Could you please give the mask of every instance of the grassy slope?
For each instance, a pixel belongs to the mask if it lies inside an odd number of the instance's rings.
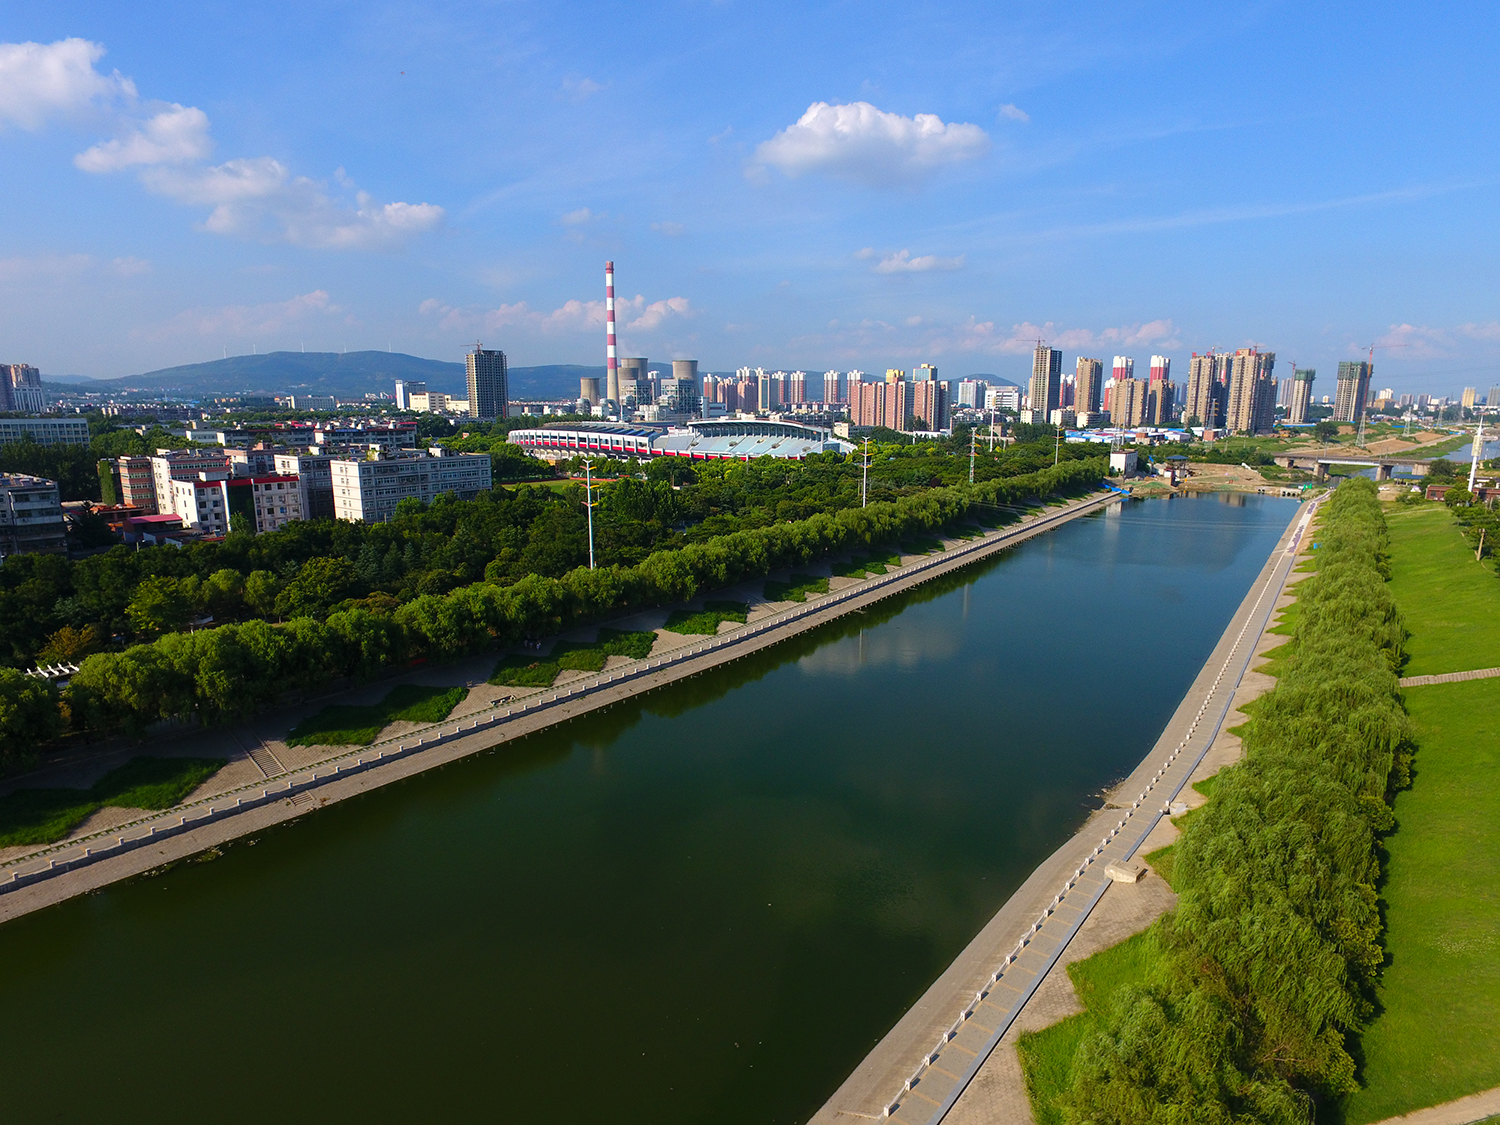
[[[1500,678],[1406,689],[1406,703],[1415,727],[1417,747],[1412,788],[1396,797],[1397,831],[1387,840],[1386,945],[1391,957],[1379,994],[1384,1010],[1363,1037],[1365,1087],[1348,1102],[1348,1122],[1360,1125],[1500,1085],[1500,897],[1493,880],[1500,855]],[[1392,586],[1410,633],[1408,675],[1500,665],[1500,582],[1467,551],[1445,510],[1424,508],[1392,510]]]
[[[305,720],[289,733],[286,742],[294,746],[327,745],[366,745],[374,741],[384,727],[397,720],[425,723],[441,722],[468,695],[468,689],[463,687],[443,688],[404,684],[394,688],[377,704],[360,706],[331,705]]]
[[[1412,507],[1396,506],[1386,509],[1391,538],[1391,590],[1401,610],[1409,637],[1407,644],[1408,661],[1401,674],[1407,676],[1500,667],[1500,585],[1493,571],[1477,561],[1447,509],[1435,504]]]
[[[91,814],[103,806],[157,810],[172,807],[226,763],[224,759],[142,757],[134,758],[105,775],[90,789],[20,789],[0,799],[0,847],[49,843],[62,839]]]
[[[1021,1034],[1016,1041],[1036,1125],[1062,1125],[1063,1119],[1055,1100],[1066,1091],[1070,1083],[1073,1056],[1087,1034],[1097,1029],[1110,1001],[1120,985],[1140,981],[1146,974],[1154,934],[1148,929],[1080,961],[1066,967],[1084,1011],[1038,1031]]]

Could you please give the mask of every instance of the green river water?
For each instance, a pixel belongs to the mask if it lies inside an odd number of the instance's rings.
[[[1001,555],[717,671],[303,818],[227,849],[222,857],[107,889],[0,927],[0,1121],[449,1121],[649,1123],[795,1123],[805,1121],[1033,869],[1080,825],[1100,789],[1129,772],[1154,742],[1296,509],[1296,502],[1242,494],[1129,503],[1077,521]]]

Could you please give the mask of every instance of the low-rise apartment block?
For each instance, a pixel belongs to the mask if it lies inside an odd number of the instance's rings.
[[[443,493],[452,493],[461,499],[470,499],[492,487],[492,464],[488,454],[455,454],[435,447],[425,455],[408,455],[366,460],[340,459],[330,462],[336,518],[357,522],[375,523],[390,521],[400,500],[413,497],[427,503]]]
[[[22,474],[0,474],[0,556],[18,553],[66,553],[65,525],[58,485],[50,480]]]

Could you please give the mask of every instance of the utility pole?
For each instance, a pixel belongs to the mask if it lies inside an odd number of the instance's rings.
[[[862,508],[867,507],[867,492],[869,459],[868,454],[868,447],[869,439],[867,435],[864,440],[864,450],[862,470],[862,484],[861,486]]]
[[[989,452],[994,453],[995,438],[994,407],[993,399],[991,399],[990,404],[989,441]]]
[[[977,429],[971,429],[971,447],[969,461],[969,470],[968,479],[971,486],[974,482],[975,468],[975,458],[977,439]]]
[[[1483,423],[1482,416],[1472,446],[1471,469],[1468,480],[1468,490],[1472,494],[1475,488],[1477,473],[1483,450]]]
[[[586,503],[588,523],[589,555],[589,570],[595,569],[594,539],[592,521],[591,476],[592,460],[585,460],[584,465],[586,472]]]
[[[1060,449],[1062,429],[1063,428],[1060,422],[1056,428],[1056,441],[1054,463],[1054,467],[1057,467],[1060,459]]]

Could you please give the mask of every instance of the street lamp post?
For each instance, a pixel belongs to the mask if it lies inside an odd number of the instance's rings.
[[[592,460],[585,460],[584,465],[586,472],[586,503],[588,526],[589,554],[589,567],[591,571],[595,568],[594,536],[592,522],[591,476]]]

